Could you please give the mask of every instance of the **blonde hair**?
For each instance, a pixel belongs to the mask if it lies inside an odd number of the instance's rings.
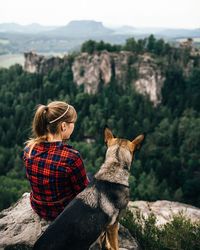
[[[36,107],[36,111],[33,119],[32,126],[32,138],[31,138],[27,141],[24,143],[30,148],[29,153],[29,157],[31,153],[31,152],[35,145],[45,141],[47,141],[47,137],[48,133],[55,134],[59,133],[60,125],[63,122],[69,123],[76,122],[77,118],[77,114],[75,108],[67,103],[59,101],[55,101],[50,103],[46,106],[47,105],[41,105],[41,104]]]

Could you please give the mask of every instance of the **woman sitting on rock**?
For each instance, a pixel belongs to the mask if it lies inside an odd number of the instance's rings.
[[[26,174],[31,186],[30,202],[33,209],[38,215],[46,220],[54,220],[64,209],[67,204],[80,192],[88,185],[88,181],[82,159],[79,152],[71,146],[64,142],[69,139],[74,129],[74,125],[77,118],[77,114],[74,107],[64,102],[55,101],[48,104],[47,106],[43,105],[39,105],[35,114],[32,125],[33,138],[27,141],[23,157],[26,169]]]

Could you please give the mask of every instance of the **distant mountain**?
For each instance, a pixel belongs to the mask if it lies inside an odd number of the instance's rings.
[[[182,37],[186,38],[191,37],[200,37],[200,29],[172,29],[166,28],[148,27],[139,27],[126,26],[122,26],[122,27],[115,29],[114,34],[121,35],[126,35],[131,34],[135,36],[144,35],[148,35],[153,34],[158,37],[172,38]]]
[[[113,30],[103,26],[102,22],[100,22],[89,20],[82,20],[78,21],[72,21],[68,24],[67,25],[56,29],[50,32],[49,33],[49,34],[61,36],[78,37],[92,37],[109,35],[113,33]]]
[[[1,24],[0,25],[0,32],[13,33],[21,33],[30,34],[34,34],[42,32],[44,32],[52,30],[56,28],[55,26],[43,26],[39,24],[35,23],[33,23],[29,25],[22,25],[14,23],[3,23]]]
[[[17,53],[23,53],[24,51],[51,52],[61,52],[72,51],[80,47],[83,42],[90,39],[97,41],[104,40],[102,41],[114,44],[124,44],[128,38],[133,37],[136,39],[143,39],[153,33],[157,39],[162,38],[170,42],[175,42],[180,39],[195,38],[200,38],[200,29],[175,29],[148,27],[144,27],[124,26],[116,28],[109,28],[105,26],[100,22],[89,20],[81,20],[79,21],[72,21],[66,25],[57,27],[53,26],[45,26],[35,23],[28,25],[21,25],[14,23],[4,23],[0,24],[0,54]]]
[[[114,35],[115,34],[125,35],[130,34],[138,36],[139,35],[151,34],[155,34],[163,30],[163,28],[146,27],[141,27],[141,28],[130,26],[122,26],[122,27],[115,29]]]
[[[118,34],[117,35],[119,34],[122,35],[126,34],[124,35],[129,34],[134,34],[136,30],[136,28],[131,26],[128,26],[124,25],[126,26],[122,26],[118,28],[117,27],[114,31],[114,34]]]
[[[164,29],[158,32],[157,34],[159,34],[161,36],[165,36],[171,38],[176,38],[181,37],[188,38],[188,37],[192,38],[196,37],[200,37],[200,28],[196,29]]]
[[[115,29],[106,27],[100,22],[95,21],[91,20],[81,20],[77,21],[75,20],[70,22],[65,26],[58,26],[60,27],[52,26],[43,26],[39,24],[35,23],[28,25],[22,25],[14,23],[4,23],[0,24],[0,33],[7,33],[30,34],[38,34],[42,36],[60,37],[83,38],[94,38],[96,37],[102,39],[106,37],[115,36],[134,36],[136,37],[141,36],[145,36],[153,34],[157,37],[163,37],[173,39],[182,37],[186,38],[191,37],[191,38],[196,37],[200,37],[200,29],[178,29],[150,27],[143,27],[123,26]]]

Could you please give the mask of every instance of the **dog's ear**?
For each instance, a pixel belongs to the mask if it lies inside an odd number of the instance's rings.
[[[137,136],[132,142],[133,149],[135,150],[136,149],[140,149],[142,145],[142,143],[143,143],[145,138],[145,134],[140,134],[142,135]]]
[[[104,132],[104,140],[107,145],[110,139],[111,141],[112,137],[113,139],[114,137],[111,131],[108,127],[105,127]]]

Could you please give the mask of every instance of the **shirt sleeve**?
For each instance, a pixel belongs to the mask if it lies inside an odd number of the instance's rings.
[[[89,182],[87,177],[84,165],[82,160],[81,157],[78,157],[74,163],[72,169],[70,176],[70,181],[71,179],[72,186],[76,194],[76,195],[82,191],[87,186]]]

